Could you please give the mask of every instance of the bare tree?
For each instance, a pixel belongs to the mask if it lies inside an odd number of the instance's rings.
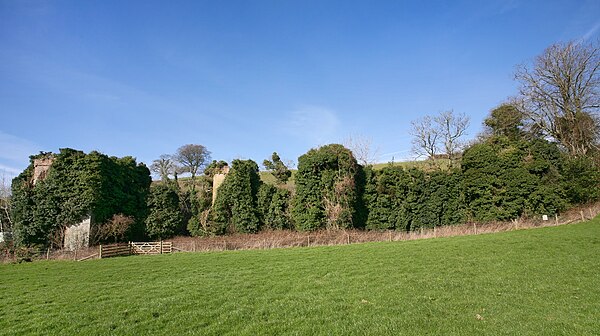
[[[163,154],[158,159],[154,160],[150,167],[150,170],[155,173],[160,177],[162,181],[169,181],[169,175],[177,174],[178,170],[180,169],[175,161],[172,156],[167,154]]]
[[[427,116],[411,122],[412,128],[410,132],[413,137],[413,152],[420,157],[424,156],[431,160],[434,165],[439,154],[444,153],[449,160],[450,166],[454,166],[458,153],[465,143],[460,139],[464,136],[469,125],[469,118],[463,114],[456,115],[453,110],[442,112],[433,117]]]
[[[345,139],[343,143],[345,147],[351,150],[355,157],[359,163],[364,166],[371,165],[377,162],[379,154],[379,148],[373,146],[373,142],[371,138],[362,135],[358,135],[354,134]]]
[[[95,226],[95,230],[92,239],[92,243],[97,244],[103,242],[115,242],[123,241],[131,228],[134,225],[135,221],[133,217],[126,216],[122,214],[114,214],[112,218],[106,222]]]
[[[205,146],[196,144],[188,144],[180,147],[174,157],[179,164],[181,165],[185,172],[189,172],[191,174],[192,184],[192,190],[194,190],[195,182],[195,178],[199,170],[204,168],[204,167],[210,160],[210,153]]]
[[[535,59],[532,68],[525,65],[519,66],[515,74],[515,79],[520,82],[520,93],[525,115],[529,120],[534,131],[540,130],[544,135],[552,138],[562,145],[573,156],[585,155],[590,149],[598,146],[598,140],[600,136],[600,129],[598,121],[598,113],[600,102],[600,92],[599,88],[600,80],[600,53],[597,46],[572,42],[557,44],[551,46]]]
[[[11,212],[11,187],[9,182],[10,180],[6,175],[5,171],[0,172],[0,232],[10,231],[12,227]]]
[[[434,117],[435,126],[441,139],[446,154],[451,166],[454,166],[457,154],[464,144],[461,140],[461,137],[465,134],[469,124],[469,118],[463,113],[455,115],[453,110],[448,110],[450,111],[441,112],[438,116]]]
[[[438,128],[434,126],[433,120],[429,115],[413,121],[411,123],[412,128],[410,133],[413,137],[412,144],[413,144],[412,151],[419,157],[425,157],[432,160],[435,164],[436,157],[439,147],[438,139],[440,135]]]

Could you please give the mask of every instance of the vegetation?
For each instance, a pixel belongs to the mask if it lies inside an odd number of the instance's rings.
[[[481,221],[514,219],[523,215],[530,216],[536,214],[551,214],[558,213],[566,208],[566,200],[561,172],[564,159],[556,145],[541,139],[536,139],[532,141],[522,140],[511,141],[508,137],[499,136],[490,138],[483,143],[477,144],[466,150],[463,156],[462,164],[465,193],[465,199],[473,218]]]
[[[442,112],[435,116],[426,116],[420,119],[414,120],[411,124],[411,133],[413,136],[413,152],[419,156],[423,156],[435,163],[440,155],[449,161],[449,166],[454,168],[460,149],[465,145],[461,138],[464,136],[469,125],[469,118],[463,114],[455,114],[453,110]]]
[[[413,121],[412,127],[414,151],[428,160],[404,164],[371,165],[374,153],[370,141],[356,137],[348,141],[354,152],[337,143],[311,149],[298,159],[298,171],[291,172],[276,152],[262,163],[268,171],[259,173],[257,164],[251,160],[235,160],[213,202],[213,181],[215,174],[227,172],[228,162],[214,160],[209,165],[210,153],[206,147],[196,144],[182,145],[174,155],[163,155],[150,166],[162,181],[155,184],[148,197],[148,170],[130,158],[111,158],[96,152],[86,154],[72,150],[61,150],[46,178],[34,185],[32,165],[13,181],[12,203],[6,196],[0,196],[1,224],[13,222],[17,245],[60,244],[64,228],[91,214],[94,222],[103,223],[112,234],[100,239],[126,239],[119,230],[125,222],[114,223],[114,214],[134,218],[134,225],[128,225],[128,235],[163,239],[177,234],[212,235],[231,233],[254,233],[263,229],[332,230],[348,228],[409,231],[475,221],[503,221],[532,216],[557,214],[571,206],[600,200],[600,124],[598,120],[598,49],[592,45],[569,43],[551,46],[530,66],[521,66],[515,76],[521,85],[519,96],[493,109],[485,120],[483,133],[468,145],[463,139],[469,124],[468,117],[451,110]],[[192,177],[179,181],[176,175],[187,171]]]
[[[151,191],[148,198],[148,204],[149,214],[146,220],[146,228],[148,237],[160,239],[166,238],[183,233],[184,221],[180,207],[180,199],[176,189],[170,185],[164,184],[159,184],[151,186]]]
[[[261,218],[264,228],[271,229],[293,229],[291,214],[290,213],[290,203],[292,195],[290,191],[286,189],[273,186],[269,184],[264,183],[259,187],[258,200],[258,206],[262,215]]]
[[[253,160],[234,160],[232,163],[232,169],[219,189],[213,209],[213,218],[215,225],[215,233],[221,233],[229,229],[234,232],[240,232],[245,233],[258,231],[261,225],[260,216],[258,209],[258,193],[261,183],[258,173],[258,166]]]
[[[446,172],[438,171],[427,173],[414,168],[408,170],[395,166],[391,166],[378,170],[366,170],[367,182],[364,195],[368,210],[368,215],[366,226],[369,229],[383,230],[392,229],[408,231],[445,225],[450,225],[462,223],[465,217],[465,208],[459,171]]]
[[[520,94],[518,101],[529,123],[532,130],[552,139],[558,143],[569,155],[578,157],[587,155],[592,151],[599,151],[598,142],[600,138],[600,125],[598,121],[598,112],[600,108],[600,51],[597,44],[573,41],[562,44],[555,44],[549,47],[538,57],[531,66],[523,65],[519,67],[515,74],[515,78],[520,82]]]
[[[188,145],[181,146],[174,155],[174,159],[178,162],[181,168],[181,172],[190,173],[192,182],[191,189],[194,190],[195,186],[195,178],[199,171],[204,168],[210,159],[210,152],[205,146],[196,144],[186,144]]]
[[[71,334],[99,335],[112,334],[148,334],[157,333],[218,335],[225,334],[345,334],[349,335],[382,334],[396,335],[441,334],[531,335],[552,334],[591,335],[600,330],[600,322],[596,317],[600,300],[597,278],[600,268],[600,252],[597,247],[600,235],[600,217],[588,223],[476,236],[310,248],[238,251],[126,257],[82,262],[60,261],[43,261],[35,263],[0,265],[0,295],[4,303],[0,306],[0,331],[13,335],[38,334],[54,335]]]
[[[291,176],[291,172],[288,168],[282,161],[279,156],[275,151],[270,160],[265,159],[263,162],[263,166],[274,176],[279,184],[285,184]]]
[[[359,166],[351,151],[339,144],[333,144],[310,150],[298,159],[298,170],[296,174],[296,192],[293,209],[293,217],[298,230],[306,231],[324,228],[334,229],[354,227],[356,223],[359,198],[360,193],[357,181],[359,176]]]
[[[116,213],[134,218],[136,224],[131,226],[127,237],[141,237],[144,233],[144,221],[147,214],[146,199],[151,181],[149,170],[142,164],[138,165],[133,157],[115,158],[94,151],[88,154],[71,149],[61,149],[59,154],[45,153],[31,157],[31,163],[27,169],[12,181],[12,201],[14,224],[13,230],[17,244],[26,245],[35,245],[62,244],[61,233],[66,226],[81,222],[86,217],[91,216],[93,222],[99,224],[110,220]],[[45,178],[33,183],[33,161],[38,158],[53,158],[52,167]]]

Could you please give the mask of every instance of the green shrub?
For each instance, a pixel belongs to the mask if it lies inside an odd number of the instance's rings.
[[[264,183],[259,187],[258,200],[258,204],[261,214],[261,220],[265,228],[276,229],[287,229],[292,228],[289,206],[290,208],[291,193],[287,190]]]
[[[234,160],[230,171],[223,183],[218,189],[217,196],[213,208],[213,229],[215,233],[222,233],[227,230],[244,233],[257,232],[260,228],[260,212],[258,208],[258,191],[261,184],[260,177],[258,173],[258,166],[253,160]]]
[[[149,213],[146,219],[146,232],[149,237],[159,239],[163,239],[171,237],[182,232],[184,227],[184,223],[180,207],[180,201],[177,191],[172,186],[164,184],[152,185],[150,192],[147,205],[148,205]]]
[[[550,214],[559,212],[566,208],[567,204],[560,172],[562,165],[563,157],[556,145],[540,139],[528,140],[514,140],[501,136],[496,136],[488,139],[483,143],[473,145],[465,151],[462,161],[462,167],[465,195],[465,201],[472,219],[483,221],[500,220],[510,220],[524,215],[529,216],[539,214]]]
[[[359,166],[351,151],[339,144],[332,144],[316,149],[312,149],[298,159],[298,170],[296,176],[296,193],[293,208],[293,216],[297,230],[306,231],[324,228],[347,228],[360,226],[357,210],[359,203],[359,189],[358,181]]]
[[[151,180],[149,171],[143,164],[139,164],[131,157],[118,158],[110,157],[94,151],[88,154],[72,149],[61,149],[59,154],[46,153],[30,157],[32,163],[13,182],[12,187],[15,242],[19,245],[30,245],[35,244],[46,245],[53,243],[59,245],[63,243],[57,238],[65,227],[80,222],[90,215],[93,223],[105,223],[115,214],[121,214],[135,218],[135,223],[129,232],[130,238],[143,236],[144,230],[143,225],[146,214],[146,200]],[[33,163],[36,158],[53,157],[53,162],[45,178],[33,183]]]

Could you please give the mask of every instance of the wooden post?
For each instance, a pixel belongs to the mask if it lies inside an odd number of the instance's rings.
[[[590,218],[590,219],[594,218],[594,216],[591,208],[587,209],[589,210]]]
[[[433,227],[434,238],[437,237],[436,228],[436,226]]]
[[[558,216],[559,215],[555,214],[555,224],[557,227],[558,223]]]
[[[388,231],[388,234],[389,238],[388,238],[391,243],[392,239],[392,231]]]
[[[307,246],[310,246],[310,235],[308,235],[307,238],[308,241]]]
[[[227,250],[227,242],[225,239],[224,244],[224,250]]]
[[[475,234],[477,234],[477,230],[476,223],[473,223],[474,233]]]
[[[580,212],[582,221],[585,221],[584,213],[582,209]]]
[[[160,244],[160,254],[164,253],[163,252],[163,242],[161,239]]]
[[[350,236],[347,232],[347,244],[350,244]]]
[[[193,240],[192,247],[193,252],[196,252],[196,242],[197,241]]]
[[[99,245],[99,252],[98,256],[99,254],[99,259],[102,259],[102,245]]]
[[[77,259],[77,247],[75,250],[74,257],[75,262]]]

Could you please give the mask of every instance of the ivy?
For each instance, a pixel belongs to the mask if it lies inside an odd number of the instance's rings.
[[[18,244],[27,245],[39,244],[43,245],[54,244],[59,245],[63,243],[60,238],[64,227],[81,222],[85,218],[91,215],[92,223],[102,223],[108,221],[114,214],[121,214],[135,218],[135,224],[128,234],[128,238],[143,236],[143,225],[146,214],[146,199],[151,181],[149,171],[143,164],[139,164],[131,157],[118,158],[110,157],[94,151],[88,154],[72,149],[61,149],[58,154],[47,153],[30,157],[30,166],[13,180],[12,189],[13,195],[13,210],[15,239]],[[53,157],[53,162],[45,178],[33,183],[33,160],[44,157]]]
[[[332,144],[316,149],[312,149],[298,159],[298,170],[296,176],[296,194],[293,206],[293,216],[297,230],[306,231],[324,228],[332,229],[356,227],[360,226],[357,210],[359,206],[359,166],[351,151],[338,144]]]
[[[258,231],[261,225],[260,214],[258,207],[258,191],[262,182],[258,173],[258,166],[253,160],[234,160],[230,171],[223,183],[218,190],[215,202],[213,206],[213,233],[222,233],[228,231],[245,233]]]

